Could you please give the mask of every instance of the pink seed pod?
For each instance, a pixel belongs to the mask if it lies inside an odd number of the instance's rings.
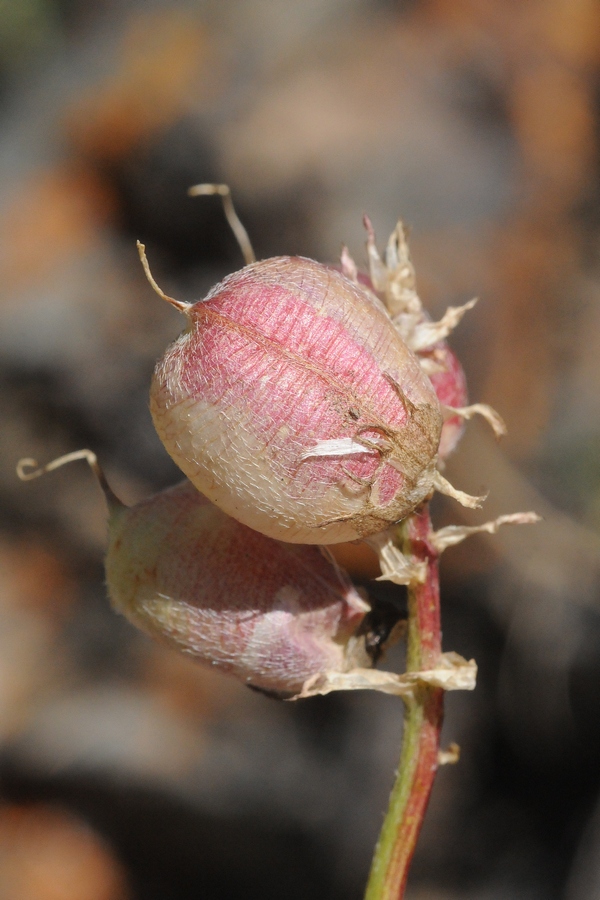
[[[361,274],[344,247],[339,269],[299,257],[279,257],[256,263],[249,239],[234,211],[227,185],[197,185],[190,194],[219,194],[248,265],[215,286],[204,300],[194,304],[179,302],[163,293],[151,275],[142,243],[137,244],[147,277],[156,292],[186,316],[188,326],[156,366],[149,402],[156,430],[169,453],[195,486],[228,514],[266,535],[289,542],[331,544],[377,535],[412,512],[436,489],[475,509],[484,500],[454,489],[437,469],[460,439],[464,420],[481,413],[499,436],[505,431],[501,418],[486,404],[466,405],[465,374],[444,340],[476,301],[450,308],[439,322],[430,321],[416,292],[414,272],[401,222],[388,240],[384,262],[378,254],[371,222],[366,218],[369,275]]]
[[[338,271],[302,257],[278,257],[249,265],[224,279],[201,301],[192,305],[171,301],[187,316],[187,328],[156,366],[149,400],[155,427],[168,452],[194,485],[229,515],[268,536],[291,542],[328,544],[360,538],[380,531],[412,512],[433,491],[442,418],[436,392],[379,300]]]
[[[78,451],[39,469],[34,460],[23,460],[19,467],[19,476],[27,480],[75,459],[86,458],[101,483],[109,508],[106,580],[113,607],[146,633],[258,689],[283,696],[299,695],[306,682],[325,672],[344,673],[357,667],[370,667],[379,649],[380,635],[369,631],[367,616],[370,609],[345,574],[316,547],[293,545],[272,540],[233,520],[206,499],[187,480],[129,508],[113,495],[91,451]]]
[[[355,637],[369,609],[346,576],[315,547],[291,545],[269,539],[232,519],[202,496],[188,480],[112,517],[106,565],[107,585],[114,606],[145,631],[255,687],[272,692],[299,694],[305,681],[322,671],[344,672],[358,665],[369,665],[364,637]]]

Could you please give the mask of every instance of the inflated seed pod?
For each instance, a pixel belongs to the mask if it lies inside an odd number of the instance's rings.
[[[195,486],[230,516],[270,537],[292,542],[325,544],[357,539],[380,531],[412,512],[433,490],[442,420],[439,402],[427,376],[376,298],[343,274],[306,258],[278,257],[249,265],[224,279],[203,300],[192,305],[171,301],[187,317],[186,329],[157,364],[151,388],[151,411],[157,432],[173,459]]]
[[[106,581],[113,606],[140,629],[201,661],[234,676],[253,687],[282,696],[298,695],[306,681],[323,672],[345,672],[356,667],[371,666],[382,636],[367,629],[365,618],[370,609],[342,570],[327,559],[317,547],[286,544],[268,538],[228,517],[186,481],[128,508],[112,494],[91,451],[79,451],[38,470],[31,459],[20,463],[20,477],[28,479],[77,458],[87,459],[100,481],[109,505]]]
[[[369,608],[348,580],[316,547],[294,546],[269,539],[227,516],[186,481],[130,508],[123,508],[111,517],[109,549],[106,558],[106,577],[112,604],[145,631],[255,687],[274,692],[298,693],[307,679],[322,671],[345,671],[358,665],[369,665],[363,638],[355,636]]]

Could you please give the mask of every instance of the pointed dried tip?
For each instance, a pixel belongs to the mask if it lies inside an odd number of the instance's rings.
[[[372,223],[368,214],[364,213],[363,216],[363,225],[367,233],[367,237],[368,241],[375,245],[375,234],[374,229]]]
[[[456,742],[451,742],[446,750],[438,750],[438,766],[449,765],[453,765],[458,763],[460,759],[460,747]]]
[[[476,496],[470,495],[462,491],[456,489],[442,476],[440,472],[436,470],[433,479],[433,487],[439,492],[456,500],[464,506],[473,509],[479,509],[487,497],[487,493],[481,496]]]
[[[192,197],[217,195],[221,197],[226,218],[237,240],[246,264],[250,264],[256,261],[256,256],[248,234],[237,214],[233,204],[229,185],[223,184],[202,183],[188,188],[188,195]]]
[[[358,283],[358,274],[357,267],[346,245],[342,245],[342,248],[340,257],[340,261],[342,273],[354,283]]]
[[[126,508],[120,499],[115,495],[107,481],[103,471],[98,462],[96,455],[90,449],[82,449],[62,456],[40,467],[36,460],[29,458],[23,458],[17,463],[16,470],[18,478],[23,481],[33,480],[49,472],[77,460],[86,459],[104,494],[110,513]]]
[[[397,221],[395,230],[390,237],[390,243],[393,237],[400,251],[402,258],[410,259],[410,253],[408,243],[408,237],[410,233],[410,227],[405,225],[401,219],[398,219]]]
[[[136,243],[140,259],[147,279],[154,291],[164,300],[173,306],[179,311],[185,314],[191,308],[192,304],[177,300],[165,294],[153,278],[145,252],[145,245],[138,240]]]
[[[425,582],[427,574],[427,563],[423,561],[417,561],[411,557],[406,556],[395,544],[390,531],[386,531],[366,539],[366,543],[377,553],[382,574],[374,580],[381,581],[387,580],[400,585],[421,584]]]
[[[488,423],[492,429],[496,438],[499,439],[507,434],[507,430],[506,425],[500,415],[490,406],[486,404],[473,404],[466,407],[455,407],[443,406],[444,419],[448,419],[457,416],[465,420],[469,420],[476,415],[481,415]]]
[[[403,224],[402,220],[398,220],[395,228],[388,240],[385,255],[386,265],[391,269],[395,271],[402,263],[406,266],[410,267],[411,273],[414,279],[414,273],[411,261],[407,237],[407,230]]]
[[[374,229],[369,216],[365,213],[363,216],[363,224],[367,233],[367,240],[366,244],[370,278],[375,290],[381,292],[385,291],[387,284],[387,271],[377,249]]]
[[[522,525],[535,524],[541,521],[541,517],[533,512],[524,512],[499,516],[494,520],[475,526],[450,525],[430,534],[430,541],[440,554],[450,547],[457,545],[470,536],[482,533],[496,534],[500,527],[506,525]]]
[[[445,340],[461,321],[467,311],[471,310],[478,301],[477,297],[459,307],[449,307],[443,317],[437,322],[424,321],[416,325],[410,341],[410,348],[416,353],[429,348],[440,341]]]

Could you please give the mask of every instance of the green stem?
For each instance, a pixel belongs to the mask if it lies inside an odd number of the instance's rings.
[[[439,739],[443,716],[443,690],[419,684],[411,697],[406,699],[402,749],[396,780],[373,860],[365,900],[403,900],[409,868],[426,810],[438,765]],[[402,551],[417,560],[426,562],[426,582],[410,584],[408,590],[407,672],[436,667],[441,651],[438,554],[429,542],[431,527],[428,504],[403,523],[401,530]]]

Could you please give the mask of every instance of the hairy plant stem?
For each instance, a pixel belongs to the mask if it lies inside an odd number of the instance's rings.
[[[438,766],[439,737],[443,718],[443,689],[418,684],[411,697],[406,698],[402,747],[397,777],[373,859],[365,900],[399,900],[403,898],[409,869]],[[437,665],[441,651],[438,559],[439,555],[429,541],[431,526],[428,503],[398,528],[398,540],[404,555],[426,563],[426,580],[422,583],[411,583],[408,588],[407,672],[433,668]]]

